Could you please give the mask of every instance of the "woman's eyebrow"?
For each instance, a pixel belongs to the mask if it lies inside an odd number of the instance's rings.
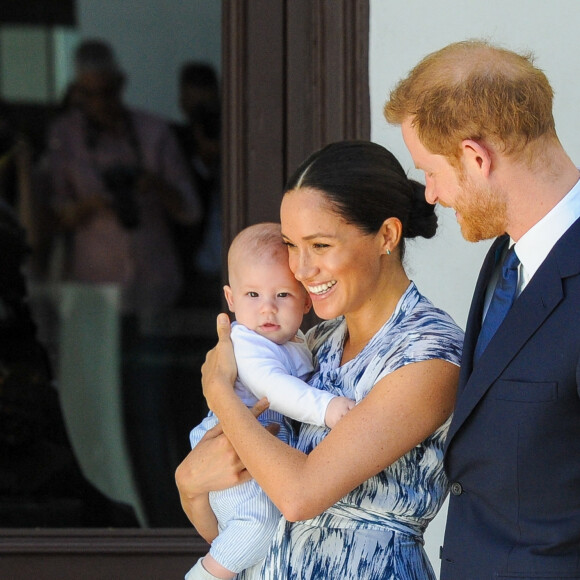
[[[308,241],[312,239],[321,238],[334,238],[337,236],[335,235],[321,232],[317,232],[301,238],[303,240]],[[286,240],[290,240],[290,238],[284,234],[282,232],[282,237]]]

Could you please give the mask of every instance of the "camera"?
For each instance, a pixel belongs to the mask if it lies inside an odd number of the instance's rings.
[[[102,172],[102,178],[107,188],[114,198],[114,208],[121,223],[126,229],[134,229],[140,224],[140,214],[135,192],[135,186],[138,178],[141,173],[141,169],[135,166],[117,165],[109,168]]]

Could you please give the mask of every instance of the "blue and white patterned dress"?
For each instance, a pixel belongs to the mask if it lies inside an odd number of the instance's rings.
[[[363,483],[323,513],[309,520],[292,523],[282,520],[261,570],[249,570],[238,578],[257,578],[271,580],[426,580],[436,578],[423,548],[423,532],[440,508],[447,494],[448,483],[443,470],[442,456],[449,420],[432,435],[382,472]],[[354,359],[340,366],[346,326],[343,318],[323,322],[308,333],[308,343],[318,362],[310,384],[360,402],[380,379],[406,364],[432,359],[441,359],[460,365],[463,333],[446,313],[434,307],[411,283],[388,321]],[[329,429],[303,424],[293,445],[308,454],[326,435]]]

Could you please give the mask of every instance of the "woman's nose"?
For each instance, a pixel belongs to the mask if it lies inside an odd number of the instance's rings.
[[[295,278],[301,282],[305,282],[311,278],[316,269],[315,266],[309,258],[309,257],[304,254],[296,258],[292,261],[291,259],[290,267],[294,274]]]

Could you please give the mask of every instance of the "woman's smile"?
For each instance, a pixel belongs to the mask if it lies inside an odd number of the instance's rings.
[[[331,280],[331,281],[316,285],[312,285],[308,284],[306,286],[308,291],[316,296],[320,296],[328,293],[330,289],[334,287],[337,282],[336,280]]]

